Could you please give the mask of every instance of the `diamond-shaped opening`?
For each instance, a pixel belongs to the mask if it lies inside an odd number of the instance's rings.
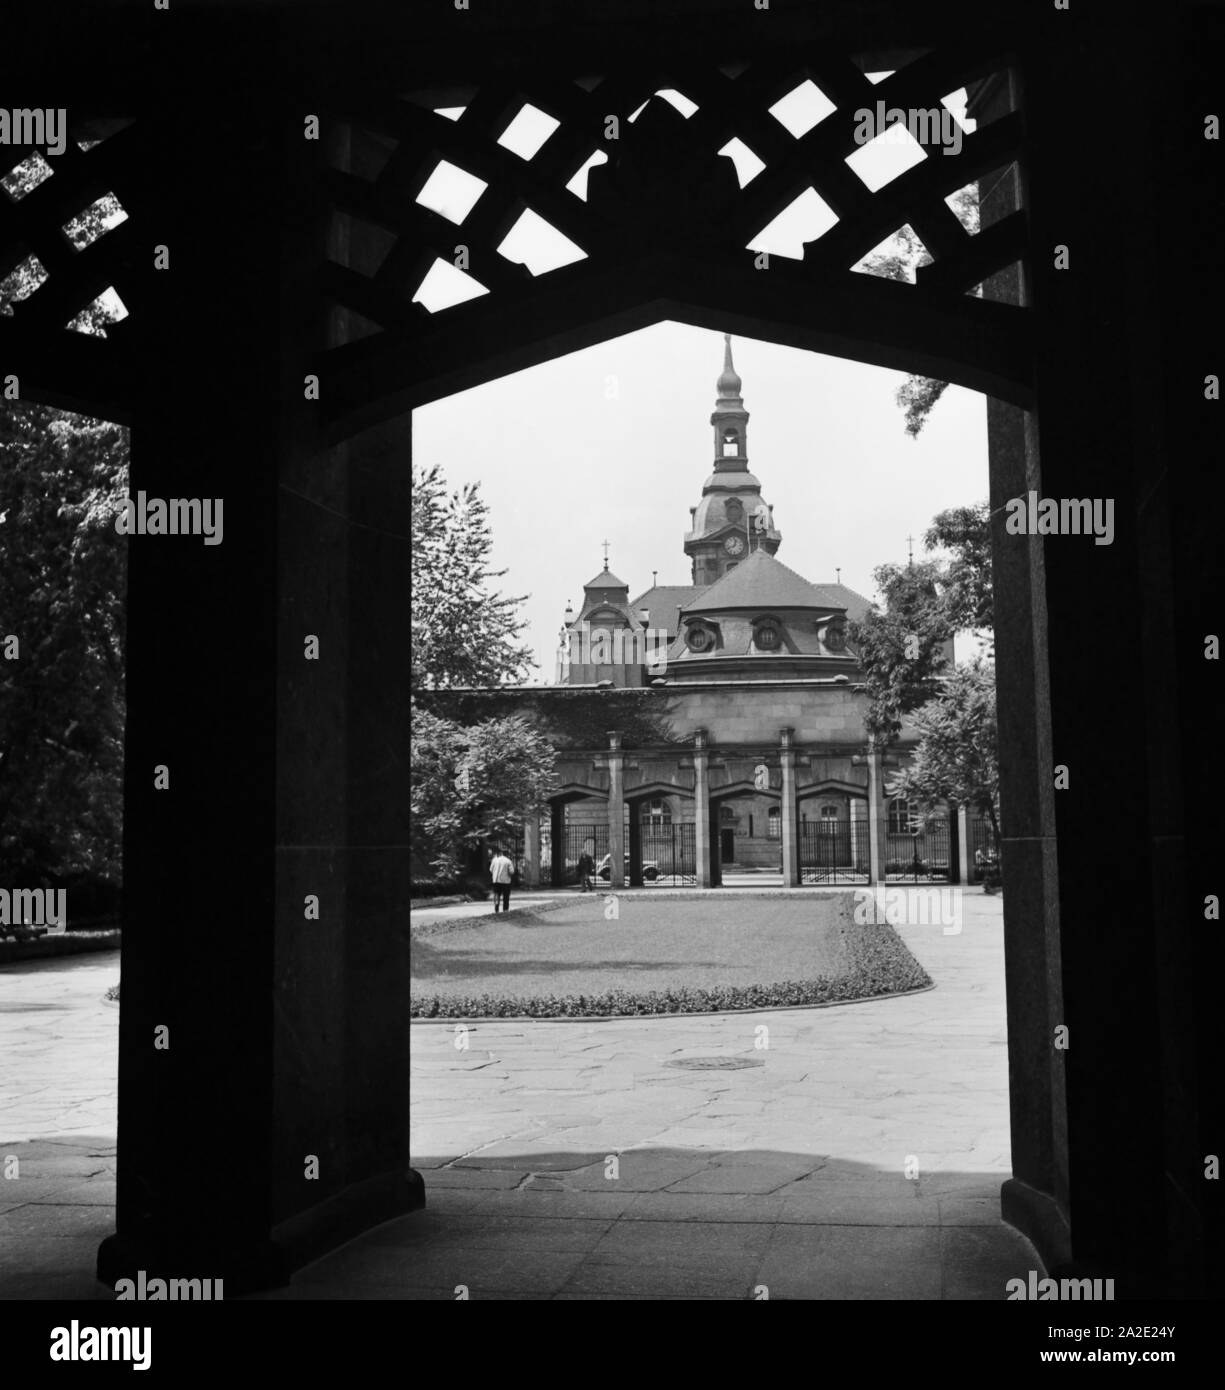
[[[980,228],[980,215],[979,202],[984,190],[992,190],[997,180],[1006,171],[1000,170],[979,180],[972,181],[944,198],[945,204],[957,217],[964,229],[971,235],[976,235]]]
[[[30,297],[49,277],[46,269],[36,255],[31,254],[21,261],[0,283],[0,314],[11,316],[13,312],[13,305]]]
[[[836,109],[835,104],[809,79],[805,79],[802,83],[767,109],[794,137],[800,138],[806,134]]]
[[[865,78],[874,85],[876,85],[893,75],[894,70],[886,70],[877,72],[869,72],[864,74]]]
[[[813,188],[809,187],[799,195],[748,244],[748,249],[795,259],[803,259],[805,244],[816,240],[837,223],[838,217]]]
[[[65,329],[93,336],[107,337],[106,325],[117,323],[128,317],[128,309],[112,285],[102,292],[76,316],[65,325]]]
[[[521,215],[496,249],[508,260],[526,265],[532,275],[536,276],[586,258],[586,253],[571,240],[534,212],[527,208]]]
[[[608,156],[606,152],[597,150],[589,157],[566,184],[566,189],[584,201],[587,200],[588,177],[592,168],[608,162]]]
[[[128,215],[113,193],[101,196],[64,225],[62,229],[76,250],[81,251],[102,237],[105,233],[128,219]]]
[[[932,262],[932,258],[925,245],[909,223],[903,225],[883,240],[851,268],[855,272],[914,284],[916,280],[916,267]]]
[[[487,287],[449,262],[438,257],[433,263],[413,296],[413,302],[419,302],[431,313],[454,306],[489,292]]]
[[[444,107],[432,108],[434,113],[452,121],[458,121],[467,109],[467,106],[455,106],[451,107]]]
[[[522,107],[496,142],[526,160],[531,160],[548,139],[560,125],[559,121],[528,102]]]
[[[693,115],[699,108],[697,103],[693,101],[682,93],[674,89],[660,89],[654,94],[665,100],[677,110],[681,115],[687,119]]]
[[[371,277],[376,275],[398,240],[393,232],[379,225],[337,209],[333,214],[340,244],[344,246],[346,262],[349,268],[364,276]]]
[[[414,201],[458,225],[462,223],[488,185],[482,180],[445,160],[441,160],[429,177]]]
[[[968,94],[966,87],[961,87],[941,98],[941,105],[947,108],[965,133],[971,133],[977,129],[978,124],[977,119],[967,116]]]
[[[767,166],[738,136],[729,141],[717,152],[732,159],[736,172],[740,188],[744,187]]]
[[[38,154],[34,153],[16,165],[0,181],[0,186],[15,201],[22,199],[52,175],[54,171],[48,161]]]
[[[844,161],[873,193],[928,157],[925,151],[902,122],[887,124],[884,131],[877,133]]]

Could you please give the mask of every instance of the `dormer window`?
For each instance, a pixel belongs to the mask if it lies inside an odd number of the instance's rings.
[[[740,524],[743,520],[743,505],[739,498],[733,497],[728,500],[725,505],[725,514],[728,522],[735,524]]]
[[[844,652],[847,645],[847,626],[844,619],[836,619],[826,626],[822,634],[822,639],[827,649],[832,652]]]
[[[758,651],[773,652],[780,650],[783,644],[781,624],[775,618],[758,618],[753,625],[753,645]]]
[[[688,649],[696,653],[702,654],[713,650],[717,644],[717,635],[714,629],[706,623],[696,622],[688,625],[685,632],[685,639]]]

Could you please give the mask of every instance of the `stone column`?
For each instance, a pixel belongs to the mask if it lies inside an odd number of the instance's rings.
[[[882,753],[873,747],[867,754],[868,782],[868,819],[870,880],[874,883],[884,882],[886,877],[887,834],[887,805],[884,793]]]
[[[554,801],[550,803],[551,827],[551,882],[554,887],[564,886],[566,845],[565,806],[562,801]]]
[[[780,730],[781,753],[780,758],[782,773],[782,791],[780,816],[782,842],[783,886],[800,886],[800,876],[798,828],[798,816],[795,773],[795,754],[792,742],[794,732],[790,727]]]
[[[631,887],[643,887],[643,863],[641,821],[638,805],[631,805],[629,821],[629,881]]]
[[[959,880],[963,885],[972,882],[973,864],[970,854],[970,840],[967,808],[964,803],[958,807],[955,826],[950,827],[951,832],[956,834],[959,847],[960,874]]]
[[[540,818],[538,812],[532,812],[526,819],[524,825],[524,843],[522,874],[522,885],[526,888],[536,888],[540,886],[541,868],[540,869],[541,849]]]
[[[621,749],[619,731],[609,731],[608,771],[609,775],[608,806],[608,816],[610,871],[609,885],[612,890],[619,891],[625,887],[624,864],[625,847],[624,836],[623,753]]]
[[[706,730],[695,730],[694,738],[695,800],[695,835],[696,879],[698,887],[707,888],[713,887],[709,781],[709,755],[707,745]]]

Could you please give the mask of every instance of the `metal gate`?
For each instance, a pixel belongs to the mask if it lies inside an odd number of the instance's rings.
[[[850,821],[827,820],[801,824],[799,843],[801,884],[846,883],[868,883],[870,878],[869,849],[869,820],[858,818]]]
[[[599,868],[603,860],[609,853],[609,828],[607,823],[597,824],[570,823],[565,826],[563,839],[564,857],[561,868],[563,885],[578,884],[578,862],[584,847],[594,860],[593,873]]]
[[[640,836],[644,884],[696,885],[696,852],[695,825],[691,823],[677,823],[668,825],[643,825]]]
[[[972,883],[982,883],[985,867],[999,867],[990,820],[985,817],[973,817],[968,821],[969,862],[965,867],[966,881]]]
[[[892,880],[909,880],[948,881],[950,873],[950,828],[948,816],[925,818],[916,830],[908,834],[888,833],[886,849],[886,878]]]

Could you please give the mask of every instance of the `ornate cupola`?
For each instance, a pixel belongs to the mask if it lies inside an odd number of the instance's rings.
[[[692,511],[692,523],[684,544],[691,563],[694,585],[711,585],[757,549],[775,554],[782,536],[774,527],[771,510],[762,499],[760,482],[748,471],[747,428],[749,417],[742,398],[742,382],[733,365],[730,335],[724,335],[724,366],[716,384],[717,400],[710,420],[714,430],[714,471],[705,482],[700,503]]]

